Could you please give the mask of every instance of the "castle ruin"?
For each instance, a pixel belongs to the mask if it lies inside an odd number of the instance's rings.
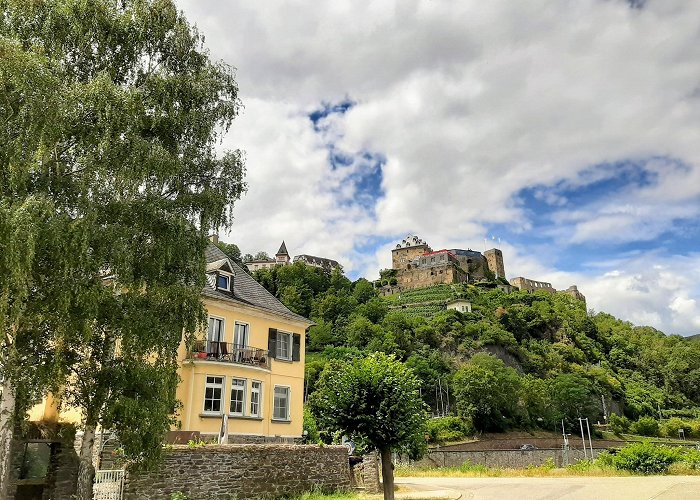
[[[423,240],[415,236],[408,236],[392,249],[392,267],[396,272],[397,283],[400,289],[406,290],[431,286],[441,284],[466,283],[492,277],[500,277],[505,278],[505,272],[502,252],[495,248],[482,253],[469,249],[444,249],[435,251]]]
[[[392,251],[392,269],[395,273],[397,290],[408,290],[428,287],[441,284],[472,283],[482,281],[501,283],[492,285],[509,292],[514,288],[532,293],[540,290],[550,293],[558,293],[551,283],[537,281],[522,277],[513,278],[507,285],[503,255],[500,249],[494,248],[481,252],[469,249],[445,249],[434,251],[425,241],[414,235],[408,235]],[[575,284],[561,291],[585,303],[585,296],[578,291]],[[396,293],[393,288],[385,293]]]

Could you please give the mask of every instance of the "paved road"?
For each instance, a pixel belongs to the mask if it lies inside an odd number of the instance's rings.
[[[557,499],[576,500],[700,500],[700,476],[654,476],[652,477],[589,477],[533,478],[396,478],[396,483],[408,485],[418,490],[454,490],[460,492],[462,500],[553,500]]]

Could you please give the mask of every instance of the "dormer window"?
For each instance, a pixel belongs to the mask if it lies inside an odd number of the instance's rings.
[[[231,290],[231,276],[226,274],[217,274],[216,281],[216,288],[220,290],[229,291]]]

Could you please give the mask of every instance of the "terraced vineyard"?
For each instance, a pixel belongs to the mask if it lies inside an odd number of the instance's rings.
[[[431,287],[406,291],[391,296],[383,297],[391,309],[401,309],[401,311],[410,316],[416,316],[430,318],[438,312],[445,309],[445,304],[450,300],[458,296],[462,288],[457,285],[438,285]]]
[[[422,303],[428,302],[439,301],[445,302],[455,297],[456,293],[452,286],[443,284],[431,287],[406,291],[383,298],[391,305],[398,305]]]

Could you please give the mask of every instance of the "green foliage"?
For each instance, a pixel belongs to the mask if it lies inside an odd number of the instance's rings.
[[[441,417],[428,420],[427,425],[427,434],[430,443],[439,443],[452,442],[462,440],[474,434],[475,429],[467,419],[460,417]]]
[[[634,443],[622,448],[613,456],[611,461],[613,466],[619,470],[625,470],[636,473],[643,474],[663,474],[667,472],[669,468],[673,463],[681,460],[682,456],[678,449],[646,442]]]
[[[177,349],[183,335],[190,336],[202,326],[206,315],[199,296],[205,280],[204,251],[209,230],[231,225],[233,204],[245,190],[242,151],[217,152],[220,133],[225,132],[241,107],[232,68],[211,61],[200,36],[171,0],[116,2],[110,0],[39,2],[3,0],[0,24],[0,79],[4,103],[0,108],[0,230],[3,236],[0,251],[0,363],[9,383],[18,388],[19,406],[49,390],[64,387],[65,403],[82,409],[85,427],[113,427],[129,458],[147,466],[156,463],[176,405]]]
[[[305,441],[308,443],[320,443],[320,434],[318,429],[316,420],[313,414],[306,404],[303,409],[303,429],[306,433]]]
[[[629,431],[630,426],[630,422],[628,418],[624,416],[620,416],[614,413],[612,413],[609,418],[609,427],[611,431],[617,435],[620,435]]]
[[[338,361],[330,363],[321,375],[315,392],[310,398],[310,405],[321,428],[331,431],[340,431],[348,435],[368,442],[378,449],[400,450],[413,444],[414,439],[423,439],[427,417],[424,404],[418,394],[418,381],[410,370],[392,357],[376,352],[365,358],[359,358],[348,362]]]
[[[195,449],[200,448],[206,446],[206,442],[198,438],[194,438],[196,439],[189,439],[187,445],[189,449]]]
[[[296,265],[256,272],[256,278],[295,311],[311,317],[317,324],[309,330],[307,352],[315,354],[313,376],[328,362],[323,349],[349,347],[363,353],[384,352],[407,362],[419,378],[422,398],[435,412],[443,412],[446,406],[466,415],[464,397],[459,405],[458,386],[452,382],[456,374],[474,356],[485,351],[492,353],[515,371],[510,378],[513,390],[482,405],[491,422],[474,422],[477,427],[504,428],[513,426],[551,428],[563,419],[569,428],[580,416],[602,421],[601,396],[625,409],[623,417],[636,420],[643,416],[657,416],[660,410],[667,417],[695,418],[694,408],[700,407],[700,343],[665,335],[651,328],[634,326],[603,313],[588,313],[584,304],[565,294],[515,292],[508,295],[500,290],[457,284],[410,290],[384,297],[377,297],[371,283],[363,279],[351,283],[338,271],[333,274]],[[456,296],[472,302],[473,313],[464,313],[445,309],[446,302]],[[380,278],[387,283],[396,276],[396,270],[383,270]],[[448,382],[450,386],[450,398],[443,392],[442,401],[437,397]],[[313,393],[315,383],[308,383],[309,394]],[[481,403],[473,402],[471,412]]]
[[[469,459],[459,466],[459,471],[467,473],[479,473],[484,474],[488,472],[489,470],[488,466],[481,464],[474,464]]]
[[[658,421],[651,417],[645,416],[634,422],[630,425],[630,431],[631,433],[643,436],[655,437],[659,435],[659,425]]]
[[[501,431],[511,426],[518,410],[517,401],[513,396],[518,394],[520,390],[520,380],[517,373],[514,369],[506,367],[500,359],[486,354],[477,354],[454,375],[453,390],[456,400],[458,415],[471,419],[477,430],[486,431]]]
[[[682,430],[686,438],[693,436],[693,426],[691,422],[686,422],[679,418],[675,417],[663,423],[660,427],[660,434],[667,437],[672,438],[679,438],[679,431]]]
[[[570,428],[576,423],[579,416],[584,416],[589,415],[594,411],[592,407],[593,403],[592,385],[590,381],[581,375],[573,374],[559,374],[551,381],[550,392],[553,404],[555,408],[555,417],[556,421],[564,420]]]

